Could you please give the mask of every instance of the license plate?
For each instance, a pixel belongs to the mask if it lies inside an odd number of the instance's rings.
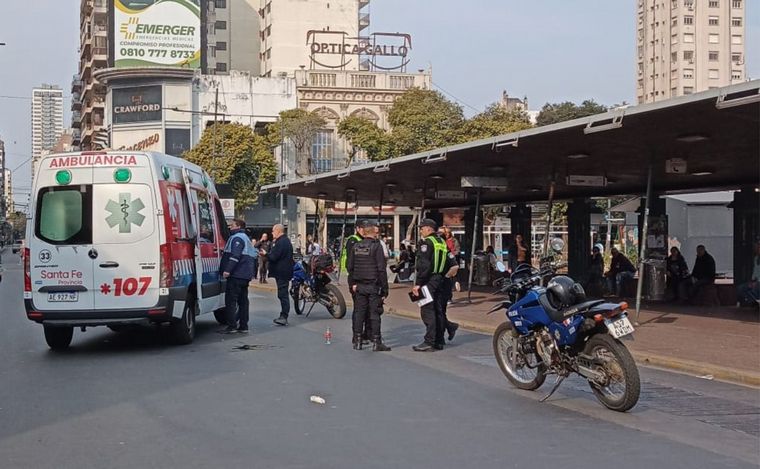
[[[54,293],[48,293],[48,302],[78,302],[78,292],[56,292]]]
[[[606,320],[605,323],[607,327],[609,332],[613,337],[618,338],[628,335],[634,332],[634,328],[629,320],[626,316],[622,316],[618,318],[613,320]]]

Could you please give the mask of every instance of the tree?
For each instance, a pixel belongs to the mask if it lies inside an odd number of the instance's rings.
[[[608,108],[595,102],[594,100],[584,100],[580,106],[568,101],[566,102],[552,104],[548,103],[543,106],[537,117],[537,126],[543,126],[587,116],[606,112]]]
[[[459,130],[464,120],[462,108],[458,105],[448,100],[440,93],[436,91],[417,88],[411,88],[396,99],[388,114],[388,121],[391,127],[391,137],[397,153],[403,155],[415,153],[457,143]]]
[[[13,239],[21,239],[25,237],[26,229],[27,218],[25,213],[20,211],[16,211],[11,213],[7,216],[7,223],[9,223],[12,228],[12,232],[11,235]]]
[[[199,143],[183,155],[185,159],[204,168],[216,182],[230,184],[235,198],[235,210],[239,213],[255,204],[258,198],[259,188],[263,185],[274,182],[276,177],[276,166],[274,158],[266,139],[254,133],[251,127],[237,123],[215,123],[206,128]]]
[[[320,130],[326,127],[327,123],[321,116],[299,108],[279,112],[279,120],[267,126],[267,138],[271,145],[279,145],[285,140],[290,140],[296,152],[296,160],[295,175],[299,177],[312,174],[315,170],[309,150],[314,138]]]
[[[488,106],[485,111],[470,118],[463,124],[460,133],[460,138],[461,142],[471,141],[510,133],[525,129],[532,127],[529,117],[524,111],[514,110],[509,110],[505,107],[497,103]]]
[[[351,150],[349,155],[348,166],[350,165],[358,151],[364,150],[369,160],[374,161],[384,160],[393,156],[398,156],[391,137],[387,132],[380,128],[374,123],[368,119],[356,116],[350,116],[340,121],[338,128],[338,134],[349,142],[351,146]]]

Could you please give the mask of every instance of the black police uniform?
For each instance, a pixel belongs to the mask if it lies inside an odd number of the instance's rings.
[[[445,291],[444,275],[456,262],[455,258],[448,250],[444,241],[436,235],[430,235],[421,242],[416,257],[416,273],[415,286],[427,286],[433,298],[433,302],[427,304],[421,307],[421,318],[426,327],[426,331],[423,344],[416,346],[414,350],[426,351],[432,348],[442,349],[444,344],[444,332],[446,328],[445,310],[443,308],[448,298]]]
[[[353,322],[353,343],[354,349],[362,349],[361,337],[366,317],[369,315],[373,337],[373,351],[386,351],[391,349],[382,343],[381,330],[381,321],[382,299],[388,295],[388,282],[386,270],[386,261],[381,244],[378,240],[371,238],[365,238],[353,246],[353,253],[349,256],[347,268],[349,275],[348,281],[351,291],[356,286]]]
[[[348,266],[349,260],[353,255],[353,249],[356,244],[364,239],[359,233],[355,233],[347,238],[345,243],[344,252],[346,253],[345,264],[344,263],[345,269],[348,273]],[[364,330],[362,334],[362,340],[367,342],[372,339],[371,329],[370,314],[365,316]],[[349,292],[352,297],[352,300],[354,304],[354,312],[352,318],[355,314],[355,309],[356,302],[355,293],[350,288]]]

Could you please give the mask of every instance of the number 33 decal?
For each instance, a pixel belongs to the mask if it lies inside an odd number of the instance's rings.
[[[132,296],[136,294],[140,296],[144,295],[151,284],[152,278],[150,277],[142,277],[138,278],[114,278],[113,282],[114,288],[114,296]]]

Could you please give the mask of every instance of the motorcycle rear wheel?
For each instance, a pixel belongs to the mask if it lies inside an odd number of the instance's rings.
[[[527,366],[528,358],[518,350],[518,333],[515,331],[511,322],[508,321],[498,326],[493,337],[493,348],[497,363],[502,372],[506,377],[515,387],[525,390],[536,390],[545,382],[545,368],[543,364],[536,364],[537,368],[530,368]]]
[[[584,353],[605,362],[604,369],[609,378],[609,382],[604,386],[588,381],[592,391],[600,402],[609,409],[621,412],[626,412],[635,406],[638,401],[640,393],[640,379],[638,369],[632,356],[623,343],[607,334],[598,334],[591,337],[586,344]]]

